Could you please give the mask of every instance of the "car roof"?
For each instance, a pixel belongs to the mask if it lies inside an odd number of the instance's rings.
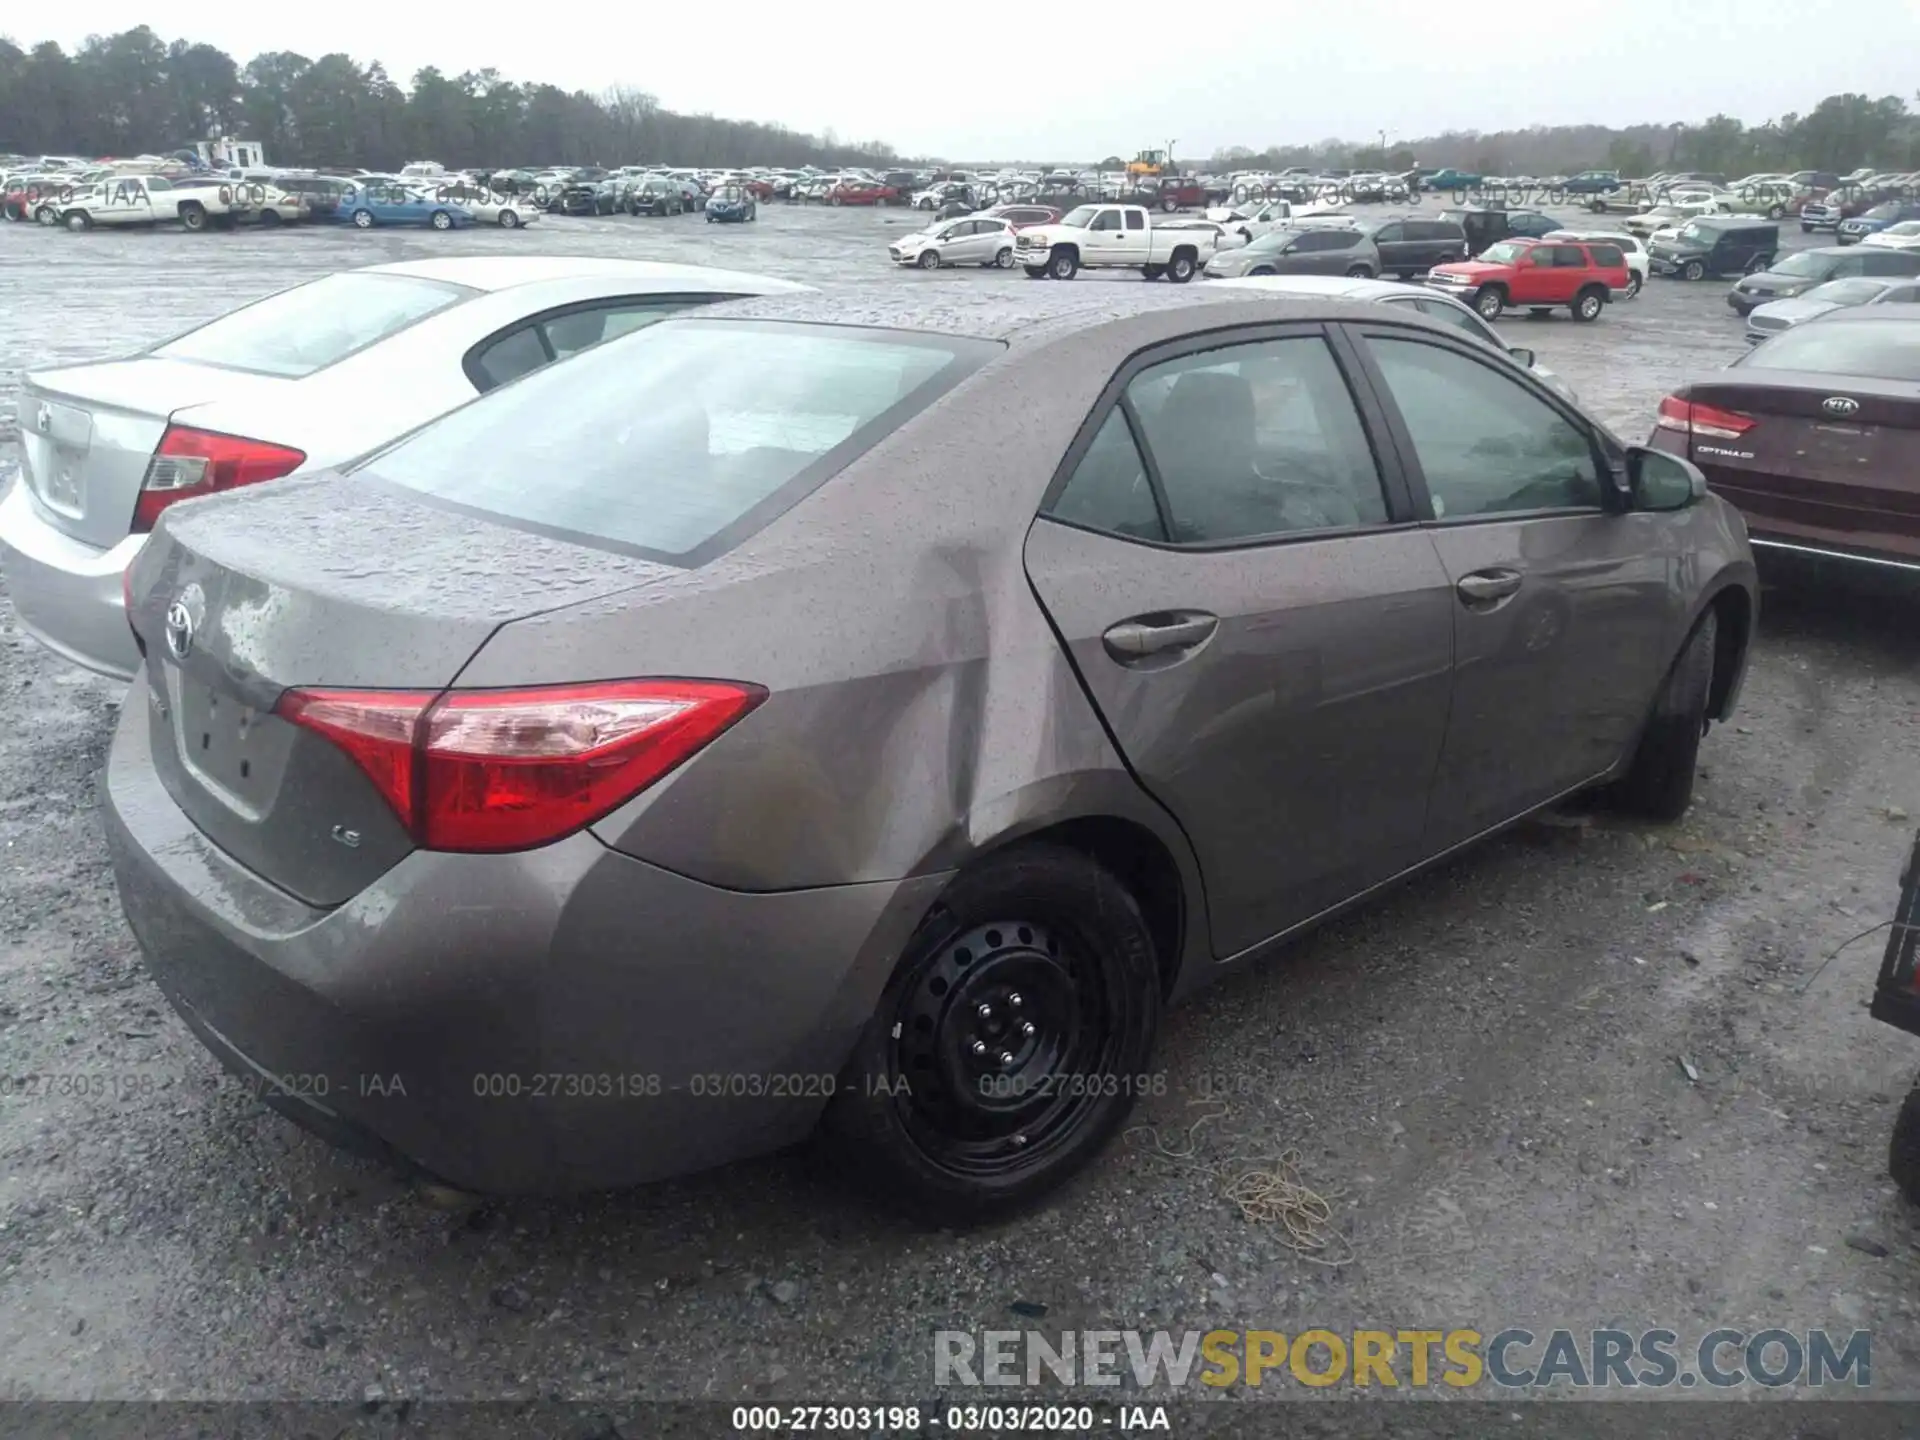
[[[655,290],[666,293],[692,286],[705,289],[716,282],[749,286],[753,291],[770,293],[805,290],[809,287],[790,281],[707,267],[606,257],[535,255],[441,257],[363,267],[363,273],[390,274],[460,285],[481,291],[496,292],[544,282],[598,278],[620,282],[622,288],[636,292]]]
[[[761,296],[704,307],[686,320],[762,320],[915,331],[1002,342],[1014,346],[1045,342],[1071,332],[1091,330],[1112,322],[1185,308],[1233,305],[1251,306],[1246,323],[1313,319],[1325,315],[1325,301],[1343,298],[1278,296],[1215,281],[1189,287],[1087,283],[1031,287],[944,287],[937,301],[922,287],[876,284],[843,286],[812,293]],[[1237,323],[1240,317],[1222,317],[1219,323]]]
[[[1273,276],[1250,276],[1208,281],[1207,288],[1231,286],[1251,290],[1264,290],[1275,293],[1366,300],[1392,294],[1414,294],[1447,302],[1453,299],[1428,286],[1373,278],[1315,275],[1277,275]]]
[[[1822,325],[1843,323],[1850,324],[1863,323],[1880,324],[1920,322],[1920,317],[1908,312],[1908,307],[1896,303],[1888,306],[1853,306],[1837,309],[1821,316]],[[1920,277],[1861,277],[1875,279],[1889,279],[1894,283],[1911,283]]]

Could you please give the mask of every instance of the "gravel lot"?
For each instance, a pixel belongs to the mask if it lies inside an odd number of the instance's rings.
[[[104,1093],[0,1093],[0,1398],[360,1399],[371,1384],[392,1398],[932,1399],[932,1331],[1005,1327],[1532,1327],[1871,1329],[1876,1396],[1920,1396],[1920,1228],[1883,1173],[1888,1127],[1920,1061],[1920,1044],[1870,1021],[1863,1009],[1884,933],[1820,965],[1835,945],[1890,915],[1920,793],[1920,603],[1802,589],[1769,592],[1741,715],[1706,740],[1699,800],[1685,822],[1663,831],[1613,821],[1529,827],[1433,874],[1175,1012],[1162,1042],[1173,1090],[1139,1115],[1178,1143],[1207,1091],[1227,1097],[1182,1163],[1133,1135],[1047,1210],[996,1232],[924,1234],[882,1217],[787,1156],[644,1191],[572,1201],[443,1209],[376,1168],[341,1157],[228,1087],[146,978],[114,897],[93,790],[118,691],[55,663],[0,618],[0,1074],[104,1077]],[[717,228],[689,219],[546,220],[529,233],[70,234],[0,225],[0,464],[13,465],[12,396],[22,368],[124,352],[279,287],[344,266],[434,253],[568,251],[708,262],[822,282],[889,273],[882,246],[908,215],[766,206],[756,226]],[[1665,388],[1743,348],[1722,285],[1655,281],[1587,327],[1560,316],[1503,321],[1627,438],[1640,439]],[[1308,1263],[1222,1197],[1218,1167],[1291,1148],[1335,1210],[1356,1258],[1337,1269]],[[902,285],[1028,284],[1015,273],[899,272]]]

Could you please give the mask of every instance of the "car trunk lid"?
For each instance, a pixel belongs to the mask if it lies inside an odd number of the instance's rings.
[[[311,905],[335,905],[357,893],[415,847],[409,828],[350,753],[333,741],[274,712],[287,690],[438,692],[451,685],[473,654],[501,624],[657,579],[667,567],[495,525],[325,471],[204,503],[185,503],[169,510],[130,571],[131,617],[143,641],[154,763],[169,794],[200,829],[234,859]]]
[[[1682,398],[1744,420],[1712,426],[1738,434],[1707,434],[1697,421],[1689,438],[1689,453],[1713,487],[1739,508],[1756,534],[1920,558],[1920,391],[1910,382],[1780,371],[1767,377],[1706,382],[1689,386]]]
[[[38,372],[25,376],[19,403],[22,475],[50,523],[76,540],[107,549],[129,535],[142,482],[172,415],[182,408],[218,400],[245,400],[284,391],[292,381],[153,356]]]

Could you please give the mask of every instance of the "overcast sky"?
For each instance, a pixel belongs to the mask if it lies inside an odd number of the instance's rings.
[[[1783,0],[1620,0],[1579,6],[1355,0],[1319,8],[1114,1],[1081,5],[854,4],[851,0],[709,0],[696,4],[553,0],[465,9],[344,0],[304,8],[217,0],[170,0],[158,25],[152,0],[77,0],[16,10],[6,24],[21,45],[52,38],[66,45],[149,22],[164,37],[211,42],[243,63],[262,51],[343,52],[364,63],[378,58],[401,83],[429,63],[450,74],[492,66],[510,78],[596,91],[620,82],[653,92],[666,106],[892,143],[903,153],[979,159],[1090,159],[1176,142],[1176,153],[1200,158],[1228,145],[1409,138],[1451,129],[1696,120],[1721,110],[1754,124],[1847,90],[1914,99],[1920,43],[1920,0],[1855,0],[1831,15]]]

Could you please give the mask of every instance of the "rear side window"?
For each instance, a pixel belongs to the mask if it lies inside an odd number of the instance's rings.
[[[1302,337],[1238,345],[1180,357],[1139,373],[1126,389],[1162,485],[1174,541],[1183,543],[1220,544],[1285,534],[1385,523],[1387,509],[1379,471],[1346,382],[1324,340]]]
[[[1590,244],[1589,249],[1594,265],[1601,267],[1619,267],[1625,265],[1625,256],[1620,247],[1609,244]]]
[[[1086,528],[1136,538],[1163,541],[1167,538],[1142,459],[1121,408],[1113,408],[1049,512],[1059,520]]]
[[[154,349],[157,357],[198,362],[294,379],[311,374],[477,293],[467,287],[399,275],[344,272],[284,291],[224,316]]]
[[[469,512],[547,533],[688,564],[703,562],[758,530],[1001,349],[996,342],[825,325],[676,319],[539,370],[444,417],[359,466],[360,472]]]
[[[1869,275],[1904,276],[1920,273],[1920,255],[1889,250],[1881,253],[1866,254],[1860,257],[1865,265],[1864,273]]]

